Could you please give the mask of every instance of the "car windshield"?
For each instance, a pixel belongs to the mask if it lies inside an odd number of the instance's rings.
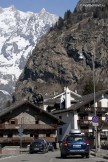
[[[40,141],[35,141],[32,143],[37,144],[43,143]]]
[[[81,136],[69,136],[68,138],[67,136],[67,141],[84,141],[85,139],[85,137]]]
[[[44,143],[45,141],[41,139],[37,139],[32,142],[33,143]]]

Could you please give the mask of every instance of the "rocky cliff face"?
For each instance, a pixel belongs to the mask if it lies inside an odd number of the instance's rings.
[[[66,16],[66,12],[64,19],[59,19],[58,24],[48,32],[38,43],[34,49],[31,56],[28,60],[23,72],[20,77],[16,85],[16,88],[14,96],[16,100],[20,100],[21,98],[25,97],[32,100],[32,96],[41,93],[43,96],[47,94],[51,95],[55,92],[61,92],[64,86],[68,86],[69,88],[74,90],[77,89],[79,93],[82,89],[86,81],[92,79],[93,73],[93,63],[92,59],[94,58],[95,68],[95,73],[96,83],[100,81],[108,87],[108,28],[108,19],[105,17],[101,18],[97,17],[93,17],[94,13],[90,12],[80,12],[76,11],[72,13],[67,12],[67,19]],[[106,12],[106,9],[103,11]]]
[[[108,4],[107,0],[79,0],[78,5],[77,3],[76,10],[79,11],[83,11],[84,13],[85,9],[87,12],[88,10],[91,11],[92,9],[92,11],[96,9],[98,6],[98,8],[102,8],[105,7],[106,4]]]

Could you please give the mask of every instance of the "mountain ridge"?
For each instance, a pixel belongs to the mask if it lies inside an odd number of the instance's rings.
[[[78,92],[82,92],[82,90],[87,81],[93,80],[93,69],[92,54],[95,58],[94,62],[95,64],[95,70],[96,84],[100,82],[107,87],[108,80],[107,75],[108,77],[108,70],[107,72],[108,64],[108,58],[107,60],[108,52],[107,54],[108,48],[108,18],[107,20],[108,15],[107,4],[105,8],[101,8],[97,18],[97,14],[98,8],[94,11],[90,10],[84,11],[77,11],[75,10],[73,14],[69,10],[64,14],[64,18],[59,18],[58,22],[52,27],[48,33],[43,36],[34,49],[30,58],[29,58],[25,67],[16,84],[15,95],[16,100],[19,100],[24,97],[29,97],[29,100],[33,101],[33,95],[37,95],[39,93],[45,96],[45,94],[51,95],[55,92],[61,92],[66,85],[71,89],[76,90],[76,88]],[[79,60],[79,56],[83,55],[83,60]]]
[[[12,93],[13,93],[15,87],[16,81],[21,73],[25,65],[27,60],[31,54],[33,48],[41,37],[41,36],[45,34],[54,23],[58,20],[58,16],[49,13],[43,8],[39,13],[27,12],[20,11],[15,8],[15,6],[11,6],[7,8],[0,8],[0,15],[1,13],[0,20],[0,47],[0,68],[1,66],[0,73],[0,88],[1,90],[5,90],[11,94]]]

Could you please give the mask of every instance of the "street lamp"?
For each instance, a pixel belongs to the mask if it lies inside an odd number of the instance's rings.
[[[92,63],[93,77],[93,91],[94,105],[94,115],[96,118],[97,113],[96,115],[96,108],[95,101],[96,103],[95,96],[96,91],[95,84],[95,58],[94,54],[90,55],[92,56]],[[97,137],[97,126],[93,126],[95,127],[95,155],[97,155],[97,144],[98,146]],[[79,53],[79,58],[80,60],[84,60],[84,57],[82,53]]]
[[[92,59],[93,73],[93,89],[94,103],[94,115],[96,118],[96,107],[95,102],[96,104],[95,95],[96,91],[95,86],[95,61],[94,54],[92,54]],[[97,142],[97,126],[95,126],[95,155],[97,155],[97,147],[98,143]]]

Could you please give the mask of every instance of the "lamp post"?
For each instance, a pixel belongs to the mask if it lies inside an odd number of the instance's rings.
[[[95,61],[94,54],[92,54],[92,59],[93,73],[93,88],[94,102],[94,116],[96,116],[96,108],[95,101],[96,103],[95,98],[95,91],[96,93],[95,84]],[[97,126],[95,126],[95,154],[97,157],[97,144],[98,146],[97,139]]]
[[[95,86],[95,58],[94,54],[90,55],[92,56],[92,63],[93,77],[93,91],[94,105],[94,114],[95,118],[97,114],[96,112],[96,108],[95,101],[96,103],[95,96],[96,91]],[[97,126],[93,126],[95,127],[95,154],[97,157],[97,144],[98,146],[97,137]],[[80,60],[84,60],[83,54],[81,53],[79,53],[79,58]]]

